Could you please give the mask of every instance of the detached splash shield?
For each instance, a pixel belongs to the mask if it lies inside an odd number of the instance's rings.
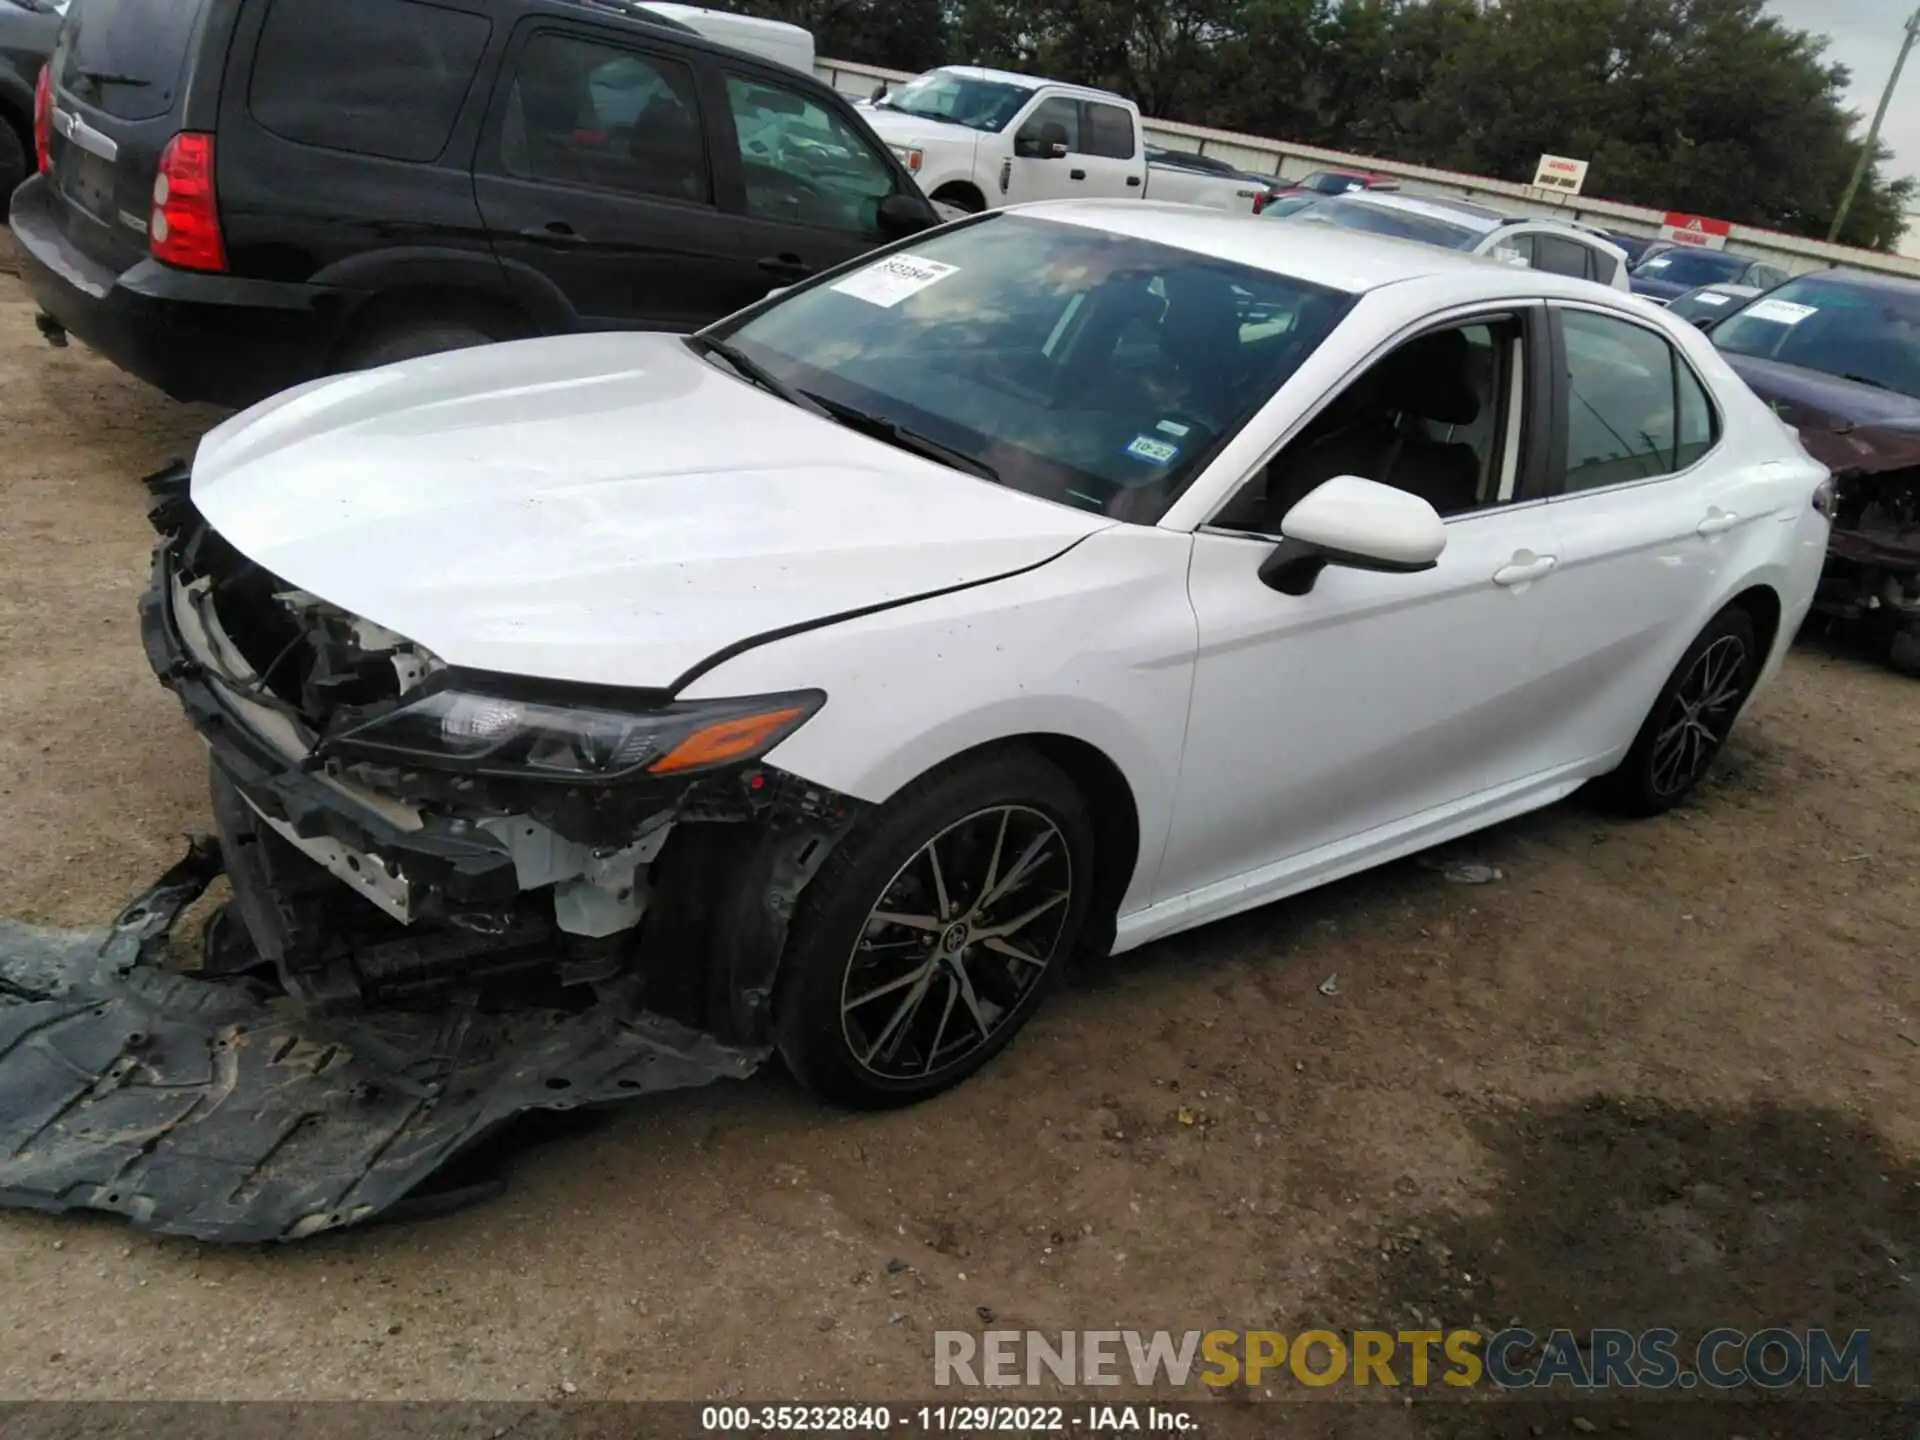
[[[518,1114],[535,1109],[568,1109],[750,1074],[766,1050],[735,1048],[640,1007],[632,989],[605,984],[584,1010],[526,1009],[494,1014],[454,1002],[429,1013],[379,1009],[324,1019],[307,1014],[267,986],[235,977],[204,981],[165,968],[170,932],[181,914],[222,870],[218,845],[203,839],[103,931],[61,932],[0,920],[0,1204],[45,1210],[90,1209],[117,1213],[152,1231],[234,1243],[296,1239],[412,1207],[449,1209],[461,1195],[422,1196],[423,1181]]]

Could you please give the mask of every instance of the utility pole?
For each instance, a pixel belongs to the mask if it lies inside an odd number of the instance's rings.
[[[1916,11],[1907,23],[1902,44],[1873,118],[1858,160],[1838,208],[1827,238],[1829,242],[1836,242],[1868,168],[1874,156],[1881,127],[1907,57],[1920,33],[1920,11]]]

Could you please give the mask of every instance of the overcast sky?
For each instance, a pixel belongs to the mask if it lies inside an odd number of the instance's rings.
[[[1919,0],[1771,0],[1771,10],[1790,26],[1830,37],[1829,57],[1846,65],[1852,74],[1851,104],[1862,115],[1862,129],[1870,118],[1898,50],[1903,26]],[[1882,127],[1882,139],[1894,152],[1893,174],[1920,174],[1920,45],[1915,45]]]

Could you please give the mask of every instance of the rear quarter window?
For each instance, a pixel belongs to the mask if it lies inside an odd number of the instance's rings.
[[[274,0],[260,37],[248,90],[250,112],[261,127],[285,139],[325,148],[397,160],[423,162],[437,158],[445,148],[490,36],[491,24],[485,17],[409,0]]]
[[[174,106],[191,40],[204,6],[191,0],[78,0],[67,19],[59,48],[58,77],[60,88],[103,113],[125,120],[142,120],[169,113]]]

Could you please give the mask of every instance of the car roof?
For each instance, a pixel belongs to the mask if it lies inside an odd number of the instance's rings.
[[[1131,107],[1132,102],[1115,92],[1058,80],[974,65],[945,65],[936,67],[941,73],[952,74],[974,80],[1018,85],[1030,89],[1055,88],[1090,96],[1094,96]]]
[[[1518,223],[1517,218],[1488,207],[1397,192],[1380,193],[1368,192],[1335,197],[1348,203],[1402,211],[1456,224],[1483,234],[1488,234],[1506,224]]]
[[[1270,224],[1251,216],[1168,202],[1113,200],[1042,201],[1008,207],[1001,213],[1030,216],[1179,248],[1348,293],[1358,293],[1407,280],[1442,274],[1484,274],[1490,271],[1515,272],[1515,266],[1415,241],[1324,226]],[[1527,275],[1547,280],[1562,278],[1526,270]],[[1577,294],[1592,290],[1591,282],[1579,281]]]

